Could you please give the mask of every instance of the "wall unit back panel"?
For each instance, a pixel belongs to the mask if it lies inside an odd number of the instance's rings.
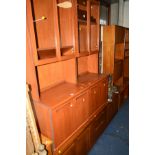
[[[87,27],[88,26],[79,24],[79,48],[80,52],[84,52],[88,51],[88,46],[87,33]]]
[[[37,38],[36,36],[37,40],[38,48],[48,48],[55,47],[55,37],[53,37],[55,32],[54,29],[54,22],[53,1],[49,0],[33,0],[30,2],[34,3],[31,5],[33,6],[34,16],[34,20],[40,19],[43,16],[47,17],[45,18],[47,19],[36,22],[35,23]]]
[[[78,62],[77,66],[78,64],[78,75],[88,72],[88,57],[86,56],[87,57],[82,57],[78,58],[77,62],[78,60]]]
[[[58,63],[53,63],[45,65],[39,66],[38,66],[37,70],[38,68],[38,76],[40,88],[40,90],[43,90],[50,87],[50,86],[60,83],[64,81],[64,77],[63,70],[62,62],[56,62]]]
[[[58,7],[58,11],[59,23],[60,39],[60,41],[61,47],[68,46],[74,45],[73,44],[73,27],[74,29],[73,20],[74,20],[73,17],[73,12],[72,14],[73,7],[69,8],[62,8]],[[57,4],[58,3],[64,2],[64,0],[57,0]]]
[[[56,85],[65,81],[65,82],[76,83],[77,80],[76,61],[75,59],[69,59],[69,60],[57,62],[58,63],[53,63],[45,65],[39,66],[38,67],[38,77],[40,88],[41,92],[42,91],[51,87],[52,86]]]

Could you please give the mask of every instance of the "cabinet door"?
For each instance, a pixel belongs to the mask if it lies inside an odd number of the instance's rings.
[[[63,106],[58,109],[54,110],[53,113],[53,121],[54,135],[54,139],[55,147],[56,147],[64,140],[73,132],[73,105],[72,101],[71,101],[67,103]]]
[[[74,110],[74,117],[75,115],[74,120],[75,118],[74,122],[75,128],[76,129],[86,121],[88,117],[88,107],[89,109],[88,100],[88,92],[86,92],[84,93],[75,99]]]
[[[99,86],[97,85],[93,87],[92,87],[90,91],[90,100],[91,98],[90,103],[90,113],[91,115],[94,111],[95,113],[95,111],[98,107],[99,103]]]
[[[96,116],[95,117],[95,118],[93,122],[90,127],[90,147],[92,147],[96,141],[97,139],[101,134],[104,130],[107,124],[107,108],[105,108]]]
[[[106,103],[107,102],[108,94],[108,81],[106,80],[107,81],[102,81],[100,85],[100,99],[99,106],[100,106]]]
[[[88,129],[84,130],[76,140],[76,155],[87,155],[89,143],[89,129],[87,128]]]

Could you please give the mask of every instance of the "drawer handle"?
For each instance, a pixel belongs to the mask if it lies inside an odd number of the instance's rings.
[[[94,91],[94,94],[96,94],[96,91]]]
[[[73,107],[73,104],[70,104],[70,107]]]
[[[85,102],[85,98],[83,98],[82,101]]]
[[[61,154],[62,153],[60,149],[58,152],[58,154]]]

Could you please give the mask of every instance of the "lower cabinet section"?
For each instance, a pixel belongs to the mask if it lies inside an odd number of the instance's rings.
[[[109,123],[117,112],[118,110],[119,98],[119,94],[113,94],[112,102],[109,102],[107,106],[107,120]]]
[[[90,126],[90,148],[92,147],[98,138],[104,130],[106,126],[107,122],[106,113],[107,113],[107,109],[105,106],[105,110],[104,108],[97,116],[93,116],[95,117]]]

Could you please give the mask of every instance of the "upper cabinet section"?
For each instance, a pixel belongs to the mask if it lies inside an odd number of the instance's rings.
[[[55,5],[54,1],[50,0],[43,0],[45,1],[39,0],[27,0],[27,19],[29,32],[31,43],[31,45],[33,49],[33,55],[35,58],[35,65],[38,65],[50,62],[54,60],[55,61],[56,61],[58,57],[57,48],[57,39],[58,39],[56,35],[57,35],[55,30],[57,25],[56,24],[55,15],[56,17],[55,10]]]
[[[34,58],[34,62],[35,66],[37,66],[64,60],[70,59],[75,57],[85,56],[91,54],[97,53],[99,50],[99,2],[94,0],[36,0],[26,0],[27,6],[27,19],[28,33],[27,35],[30,41],[31,47],[33,52],[32,54]]]

